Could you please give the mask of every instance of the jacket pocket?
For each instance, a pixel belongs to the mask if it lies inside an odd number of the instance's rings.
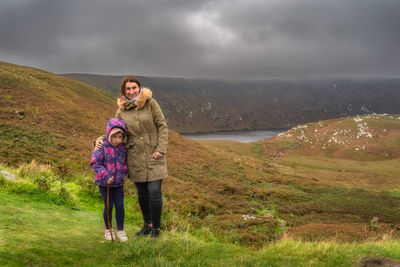
[[[143,157],[141,156],[141,152],[137,150],[141,149],[140,148],[140,146],[133,143],[129,145],[127,151],[127,159],[128,171],[130,174],[135,173],[137,173],[143,171],[143,166],[145,166]]]
[[[156,159],[152,157],[151,158],[149,162],[149,169],[157,170],[158,171],[165,167],[164,166],[166,161],[166,157],[165,154],[162,158]]]

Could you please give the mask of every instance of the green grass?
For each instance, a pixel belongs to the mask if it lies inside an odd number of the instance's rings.
[[[385,117],[380,117],[379,119],[373,118],[375,119],[367,119],[366,121],[368,125],[368,127],[375,129],[400,129],[400,120],[397,120],[389,117],[393,117],[396,118],[400,116],[397,114],[390,114],[389,116]]]
[[[218,241],[207,228],[191,227],[195,230],[189,231],[163,230],[160,238],[156,240],[148,238],[136,238],[134,234],[141,224],[138,210],[136,201],[131,197],[126,198],[126,210],[125,229],[130,239],[127,243],[117,243],[106,242],[103,238],[103,223],[101,214],[102,206],[100,197],[83,190],[81,186],[75,183],[81,180],[71,181],[65,185],[70,194],[77,204],[71,205],[70,200],[62,199],[58,193],[56,183],[51,190],[46,190],[33,183],[34,173],[28,173],[24,179],[17,176],[19,182],[0,181],[0,250],[0,265],[5,266],[72,266],[100,266],[113,265],[136,266],[298,266],[350,266],[357,263],[365,256],[380,256],[400,260],[400,240],[391,240],[375,242],[349,243],[323,242],[303,242],[286,239],[268,244],[257,250]],[[264,229],[259,225],[251,226],[254,234]],[[276,211],[268,211],[264,209],[259,213],[272,213],[279,215]],[[174,220],[182,220],[178,216]]]
[[[51,161],[51,156],[57,153],[62,154],[67,148],[68,144],[63,139],[58,137],[53,133],[46,131],[40,130],[34,127],[29,127],[33,125],[20,126],[14,125],[9,125],[0,123],[0,158],[6,161],[10,164],[17,165],[22,162],[30,161],[33,158],[41,158],[44,160]]]
[[[400,198],[388,192],[376,192],[365,190],[360,190],[337,188],[322,188],[320,189],[314,189],[313,196],[315,197],[309,201],[301,202],[294,204],[290,204],[281,207],[281,210],[290,213],[298,215],[303,215],[315,212],[315,213],[348,214],[355,215],[367,221],[376,215],[378,217],[383,221],[394,224],[400,221]]]
[[[393,195],[392,196],[400,198],[400,187],[399,187],[396,189],[389,190],[389,194]]]
[[[292,139],[287,139],[283,140],[277,140],[276,143],[284,148],[289,148],[297,143],[297,141]]]
[[[253,143],[252,149],[257,158],[263,159],[264,158],[263,155],[261,145],[262,144],[256,143],[254,145]]]
[[[364,241],[370,238],[379,238],[391,231],[399,219],[396,212],[399,207],[400,199],[387,190],[399,185],[399,172],[396,160],[378,161],[374,162],[334,159],[319,157],[294,157],[286,155],[277,161],[259,159],[254,151],[246,150],[245,155],[240,154],[239,144],[231,143],[201,143],[207,145],[207,150],[194,141],[189,150],[183,146],[178,151],[186,151],[185,157],[196,158],[196,162],[190,161],[185,164],[176,165],[170,164],[170,174],[177,179],[167,181],[176,189],[180,185],[181,189],[170,193],[171,199],[176,200],[174,207],[192,223],[212,228],[212,232],[221,240],[247,246],[261,247],[270,241],[278,239],[276,225],[281,218],[289,226],[284,230],[293,231],[291,237],[306,241],[311,240]],[[381,227],[377,233],[369,229],[370,220],[375,216],[379,217]],[[328,232],[323,229],[308,235],[307,231],[314,228],[313,224],[324,225],[336,229]],[[248,215],[257,218],[252,222],[244,221],[242,215]],[[271,218],[266,210],[277,211],[279,214]],[[176,153],[171,160],[181,157],[183,153]],[[195,183],[200,184],[196,189],[192,187]],[[262,220],[264,224],[263,228],[258,225]],[[341,232],[339,237],[335,231]],[[253,148],[252,144],[246,148]],[[191,192],[186,190],[192,188]]]
[[[378,161],[361,161],[344,159],[328,158],[317,157],[297,156],[292,156],[290,157],[283,157],[278,160],[279,163],[295,168],[300,169],[313,169],[334,171],[341,172],[355,172],[368,174],[385,175],[389,175],[393,176],[400,177],[400,170],[398,167],[399,159],[388,160]]]
[[[128,221],[126,229],[130,239],[127,243],[113,243],[103,241],[102,222],[99,212],[82,210],[73,210],[67,207],[55,205],[49,203],[33,201],[27,197],[1,192],[0,197],[0,211],[3,215],[0,220],[1,243],[0,264],[18,266],[35,265],[58,266],[67,265],[90,266],[120,265],[137,266],[240,266],[339,266],[349,266],[362,257],[368,255],[378,255],[400,260],[400,241],[373,242],[357,244],[339,244],[332,242],[303,242],[288,240],[269,245],[258,251],[233,245],[205,241],[187,234],[164,232],[159,240],[152,240],[148,238],[135,238],[132,233],[138,229]]]

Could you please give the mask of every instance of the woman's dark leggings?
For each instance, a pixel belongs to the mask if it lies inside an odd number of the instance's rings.
[[[162,180],[156,180],[158,181],[146,182],[135,182],[138,193],[139,204],[143,215],[144,223],[148,225],[148,224],[152,224],[152,228],[156,229],[160,228],[161,215],[162,211],[162,199],[161,190]]]
[[[125,216],[124,207],[124,197],[123,186],[119,186],[121,187],[110,187],[109,190],[109,209],[110,223],[112,228],[112,211],[114,204],[116,209],[116,214],[117,230],[123,230],[124,228],[124,214]],[[107,187],[101,186],[99,186],[100,193],[104,202],[103,218],[105,223],[106,229],[109,229],[108,225],[107,216]]]

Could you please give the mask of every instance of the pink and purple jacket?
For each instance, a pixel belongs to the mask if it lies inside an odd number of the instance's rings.
[[[116,127],[121,128],[126,137],[126,129],[125,125],[123,121],[118,119],[110,119],[107,124],[106,131],[106,137],[103,144],[102,148],[98,150],[93,150],[93,151],[90,163],[91,168],[95,170],[95,184],[106,187],[107,185],[106,181],[111,177],[114,176],[114,181],[110,185],[110,187],[118,187],[124,185],[124,178],[127,173],[128,169],[126,157],[126,152],[125,143],[122,143],[117,146],[113,146],[109,141],[109,136],[112,129]]]

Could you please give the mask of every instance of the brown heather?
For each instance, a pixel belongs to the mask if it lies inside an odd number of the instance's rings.
[[[367,125],[373,137],[351,135],[361,129],[353,118],[345,118],[310,124],[305,128],[297,128],[284,133],[292,136],[275,138],[248,144],[224,141],[192,141],[172,131],[169,134],[168,160],[169,174],[164,187],[165,197],[165,209],[176,213],[181,217],[168,225],[163,226],[167,229],[179,229],[179,220],[188,221],[192,228],[206,227],[221,240],[249,246],[261,247],[283,237],[311,241],[320,240],[353,241],[376,240],[384,237],[399,238],[400,220],[400,172],[398,168],[400,145],[399,139],[400,121],[396,114],[375,118],[360,117]],[[117,107],[115,99],[98,89],[57,75],[32,68],[0,62],[0,161],[13,165],[29,162],[33,159],[46,163],[52,163],[53,159],[62,160],[67,158],[80,165],[83,170],[87,170],[94,139],[103,133],[106,120],[114,115]],[[350,144],[347,148],[333,141],[327,145],[332,136]],[[371,227],[370,222],[375,217],[379,218],[378,227]],[[345,135],[342,131],[350,129],[351,134]],[[204,238],[211,233],[204,231]]]

